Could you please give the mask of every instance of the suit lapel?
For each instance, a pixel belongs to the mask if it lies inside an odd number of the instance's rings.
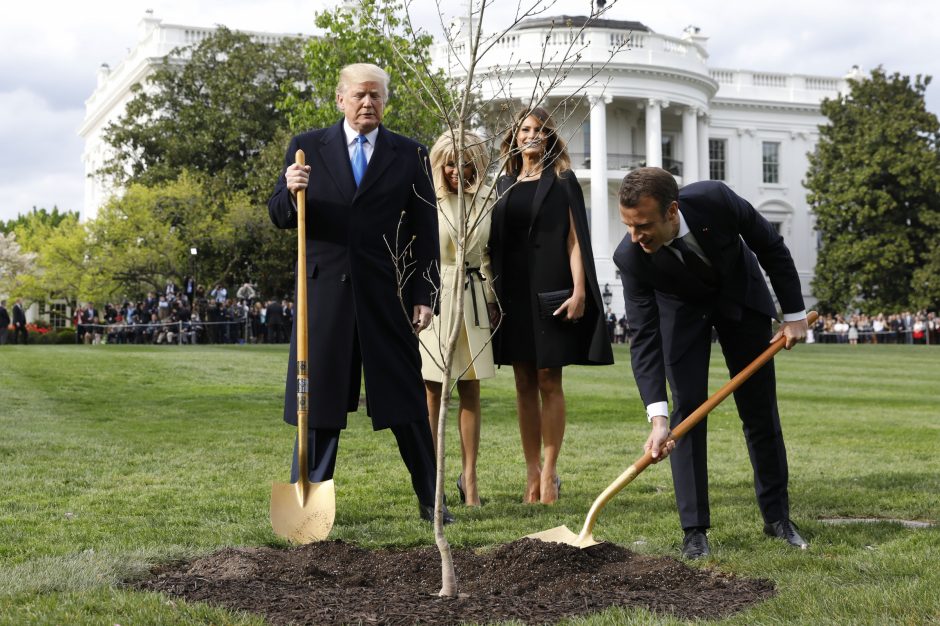
[[[332,127],[324,134],[319,147],[320,154],[331,176],[348,202],[352,201],[356,191],[356,187],[342,125],[342,121]]]
[[[397,157],[397,146],[393,135],[380,125],[373,153],[370,159],[365,173],[355,194],[356,198],[362,194],[381,177],[384,172]]]
[[[708,225],[700,219],[700,215],[695,211],[687,207],[679,207],[690,231],[706,256],[711,263],[713,268],[718,268],[720,255],[712,236]]]

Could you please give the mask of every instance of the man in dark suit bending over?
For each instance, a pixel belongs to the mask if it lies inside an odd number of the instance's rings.
[[[341,69],[335,100],[344,117],[333,126],[300,134],[290,141],[283,172],[268,205],[271,220],[280,228],[296,228],[298,210],[306,210],[309,366],[310,481],[319,482],[332,478],[341,430],[346,427],[347,413],[358,408],[361,377],[364,373],[367,411],[375,429],[392,429],[418,499],[420,518],[430,521],[434,508],[436,464],[429,424],[416,333],[429,326],[439,251],[436,201],[425,146],[388,130],[381,124],[388,93],[389,75],[373,64],[354,64]],[[285,420],[296,425],[296,333],[292,333],[285,401]],[[306,207],[296,207],[296,192],[306,188]],[[304,150],[307,166],[294,164],[296,149]],[[393,253],[408,266],[395,265]],[[445,509],[444,522],[453,520]]]
[[[807,335],[806,314],[797,270],[781,236],[749,203],[718,181],[692,183],[679,191],[674,177],[662,168],[635,169],[624,178],[619,195],[621,219],[628,229],[613,258],[622,275],[631,342],[631,357],[634,376],[652,428],[645,446],[660,461],[660,450],[671,429],[707,400],[707,379],[713,327],[717,333],[730,376],[738,373],[780,336],[785,336],[787,350]],[[789,518],[787,461],[776,400],[775,369],[771,360],[734,393],[752,464],[758,505],[763,516],[765,533],[803,549],[808,545]],[[681,526],[685,532],[681,554],[690,559],[710,555],[706,531],[711,525],[708,497],[706,446],[706,418],[677,443],[667,444]],[[772,337],[771,319],[778,314],[760,268],[766,270],[784,315],[779,331]],[[671,414],[668,409],[665,379],[669,382],[674,405]]]

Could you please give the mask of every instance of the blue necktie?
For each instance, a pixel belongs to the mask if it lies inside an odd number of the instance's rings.
[[[365,135],[360,134],[356,138],[356,143],[353,154],[351,163],[355,181],[358,188],[363,177],[367,167],[367,162],[364,148],[364,144],[368,141]]]

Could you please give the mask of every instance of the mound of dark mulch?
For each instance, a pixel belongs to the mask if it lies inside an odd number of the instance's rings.
[[[484,551],[454,550],[460,596],[455,599],[440,599],[440,556],[435,546],[401,551],[386,550],[370,551],[339,541],[315,543],[286,550],[267,548],[226,549],[189,563],[178,563],[157,569],[151,579],[138,583],[136,587],[259,614],[274,624],[454,624],[514,619],[533,624],[553,623],[565,617],[589,614],[613,606],[638,607],[683,618],[717,618],[744,609],[775,594],[771,581],[742,579],[711,570],[693,569],[672,558],[639,555],[608,542],[582,550],[566,545],[524,539]]]

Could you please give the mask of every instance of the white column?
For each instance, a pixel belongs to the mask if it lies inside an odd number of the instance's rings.
[[[695,182],[699,179],[699,168],[698,164],[699,150],[697,138],[697,109],[689,107],[682,111],[683,156],[682,179],[683,184]]]
[[[647,100],[646,111],[646,165],[652,167],[662,167],[662,146],[661,101],[654,99]]]
[[[591,240],[595,259],[610,259],[609,243],[609,218],[607,172],[608,168],[607,153],[606,105],[613,100],[608,96],[591,96],[589,100],[591,105],[590,122],[591,195]]]
[[[707,180],[710,178],[709,173],[709,137],[707,121],[708,121],[707,114],[703,111],[699,111],[697,122],[698,130],[697,137],[698,141],[699,167],[699,180]]]

